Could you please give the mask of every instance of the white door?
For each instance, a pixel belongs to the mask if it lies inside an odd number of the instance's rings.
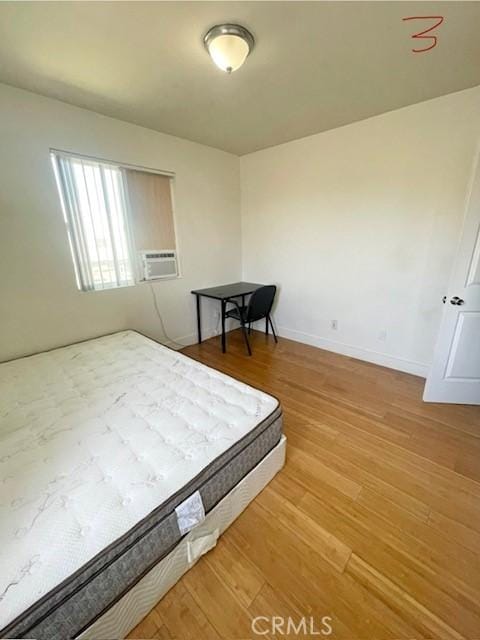
[[[429,402],[438,402],[468,404],[480,404],[480,163],[477,159],[461,241],[448,293],[445,299],[445,307],[434,356],[434,361],[426,382],[423,399]]]

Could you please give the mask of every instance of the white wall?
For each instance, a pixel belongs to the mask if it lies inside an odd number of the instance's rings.
[[[464,212],[464,201],[473,158],[480,133],[480,87],[412,106],[340,128],[241,157],[243,274],[245,280],[277,283],[280,289],[275,316],[281,335],[424,376],[430,363],[442,310],[441,299],[446,290]],[[331,330],[331,319],[338,319],[338,330]],[[386,330],[386,340],[379,339]]]
[[[241,157],[243,277],[248,280],[279,283],[280,289],[276,317],[281,335],[423,375],[430,363],[442,309],[440,302],[448,280],[463,215],[466,186],[480,130],[480,88],[475,88],[386,114],[348,126]],[[187,343],[195,340],[194,300],[190,289],[237,280],[241,277],[239,158],[227,153],[139,127],[0,84],[0,360],[130,327],[164,340],[147,285],[88,294],[76,290],[72,264],[49,156],[50,147],[176,172],[174,195],[183,278],[154,284],[169,336]],[[206,335],[215,327],[214,305],[204,300]],[[331,319],[338,319],[338,331],[330,329]],[[378,338],[386,330],[386,340]]]
[[[109,118],[0,84],[0,360],[131,327],[159,339],[163,338],[158,319],[154,314],[150,290],[146,284],[103,292],[81,292],[77,290],[63,219],[49,158],[49,149],[53,147],[122,162],[176,172],[174,201],[183,278],[154,284],[159,304],[170,337],[187,342],[195,341],[194,297],[190,293],[191,289],[239,280],[241,272],[239,197],[239,162],[237,157],[214,149]],[[214,326],[213,306],[205,302],[205,325],[209,334]]]

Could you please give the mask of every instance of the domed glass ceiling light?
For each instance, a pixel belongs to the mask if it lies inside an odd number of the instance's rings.
[[[214,63],[222,70],[228,73],[236,70],[242,65],[254,46],[254,39],[251,33],[245,28],[239,25],[233,24],[225,24],[212,27],[204,37],[204,44]]]

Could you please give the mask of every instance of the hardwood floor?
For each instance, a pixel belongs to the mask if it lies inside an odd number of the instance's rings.
[[[224,534],[215,549],[202,558],[131,633],[130,638],[169,638],[194,639],[283,637],[279,634],[254,635],[250,622],[257,616],[290,616],[297,625],[303,616],[314,619],[314,630],[322,630],[321,617],[331,616],[332,637],[353,640],[435,638],[480,638],[480,407],[426,404],[421,402],[422,379],[283,339],[276,345],[259,332],[252,335],[253,357],[246,357],[239,332],[228,334],[228,354],[222,355],[216,338],[184,350],[190,356],[277,396],[284,407],[284,429],[288,439],[286,466]],[[261,631],[270,627],[264,619],[258,623]]]

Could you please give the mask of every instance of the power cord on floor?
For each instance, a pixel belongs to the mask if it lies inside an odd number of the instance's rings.
[[[161,329],[165,338],[169,341],[169,343],[175,346],[179,349],[183,349],[186,345],[180,343],[172,339],[168,334],[165,328],[165,324],[164,323],[163,318],[159,309],[157,299],[152,283],[148,283],[151,291],[153,302],[156,313],[160,323]]]

